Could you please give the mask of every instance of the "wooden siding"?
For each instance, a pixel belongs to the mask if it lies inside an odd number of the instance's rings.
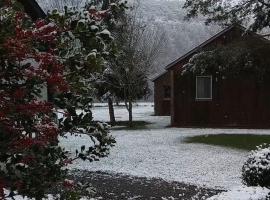
[[[266,127],[270,127],[270,80],[260,83],[259,83],[253,79],[245,79],[245,77],[241,77],[241,81],[238,79],[226,79],[224,80],[213,77],[213,99],[208,101],[197,101],[195,97],[196,86],[195,85],[195,76],[182,77],[177,81],[175,93],[174,120],[172,123],[175,126],[188,126],[211,127]]]
[[[154,96],[155,108],[154,106],[155,111],[155,115],[160,116],[169,116],[170,114],[171,102],[171,98],[166,98],[165,93],[164,87],[171,87],[170,80],[170,74],[167,72],[154,81]]]

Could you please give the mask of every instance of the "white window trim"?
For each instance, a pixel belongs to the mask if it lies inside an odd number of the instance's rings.
[[[213,97],[213,80],[212,75],[207,75],[203,76],[196,76],[196,100],[199,101],[211,101]],[[197,82],[198,78],[210,78],[211,82],[211,97],[209,98],[198,98],[197,93],[198,95],[197,90]]]

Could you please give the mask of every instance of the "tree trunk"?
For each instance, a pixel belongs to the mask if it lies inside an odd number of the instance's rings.
[[[111,98],[112,97],[108,97],[108,103],[109,111],[110,119],[110,123],[113,127],[116,123],[114,111],[113,102]]]
[[[104,10],[108,9],[110,4],[110,0],[105,0],[103,1],[102,10]]]
[[[119,107],[119,100],[117,98],[115,102],[117,107],[118,105]]]
[[[132,106],[132,102],[130,101],[129,100],[128,105],[129,119],[129,127],[132,127],[133,125],[133,119]]]

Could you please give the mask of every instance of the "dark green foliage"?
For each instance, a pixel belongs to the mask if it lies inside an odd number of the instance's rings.
[[[235,23],[250,24],[250,28],[254,31],[261,30],[265,28],[269,28],[270,24],[270,17],[269,19],[270,11],[270,5],[269,1],[261,0],[243,0],[235,1],[213,0],[186,0],[184,6],[187,10],[187,18],[198,17],[196,16],[202,15],[207,17],[206,23],[219,23],[225,25]]]
[[[114,130],[140,130],[147,129],[147,126],[151,124],[151,123],[144,121],[133,121],[132,126],[129,126],[129,121],[118,121],[115,123],[115,127],[111,128]]]
[[[247,185],[248,186],[258,186],[270,188],[270,165],[269,167],[270,159],[270,151],[269,147],[261,146],[259,146],[256,151],[252,151],[244,165],[242,169],[242,177],[243,183]]]
[[[260,135],[240,134],[223,134],[213,135],[209,134],[211,135],[202,135],[191,137],[187,137],[184,142],[191,143],[200,143],[204,144],[221,146],[226,147],[239,149],[248,150],[255,150],[257,146],[258,146],[264,143],[270,143],[270,136],[268,135]]]
[[[32,198],[40,199],[44,197],[44,193],[48,192],[48,188],[51,188],[51,183],[55,184],[64,180],[67,171],[62,169],[63,165],[63,161],[67,158],[65,154],[61,148],[56,146],[51,146],[47,148],[42,148],[38,144],[28,149],[26,153],[29,158],[29,164],[27,165],[22,164],[20,165],[16,163],[22,162],[22,156],[18,155],[10,156],[12,155],[5,155],[9,157],[9,162],[6,166],[6,170],[8,171],[8,177],[6,177],[9,181],[13,182],[12,186],[9,190],[18,192],[22,195]],[[5,161],[5,157],[0,157],[0,162]],[[5,174],[0,172],[0,176],[5,179]],[[22,184],[18,180],[18,176],[24,181]],[[30,162],[32,158],[36,162]],[[14,165],[16,166],[16,170],[13,169]],[[15,185],[19,183],[21,185]],[[19,191],[17,187],[20,187]],[[44,164],[46,160],[46,165]],[[46,176],[43,175],[46,174]]]
[[[214,74],[222,79],[231,78],[239,78],[242,74],[249,78],[253,78],[259,82],[262,82],[269,74],[269,68],[270,60],[266,53],[270,50],[270,45],[268,42],[262,43],[251,43],[248,41],[244,42],[232,42],[231,44],[223,46],[202,51],[194,55],[184,67],[183,75],[191,73],[198,75]]]

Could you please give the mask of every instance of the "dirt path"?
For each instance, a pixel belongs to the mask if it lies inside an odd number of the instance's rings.
[[[77,171],[73,171],[72,174],[73,178],[82,182],[90,182],[97,190],[96,198],[104,200],[203,200],[220,192],[221,191],[210,189],[202,188],[195,186],[185,184],[176,182],[167,182],[161,179],[153,179],[137,177],[130,176],[119,174],[113,174],[101,172]]]

